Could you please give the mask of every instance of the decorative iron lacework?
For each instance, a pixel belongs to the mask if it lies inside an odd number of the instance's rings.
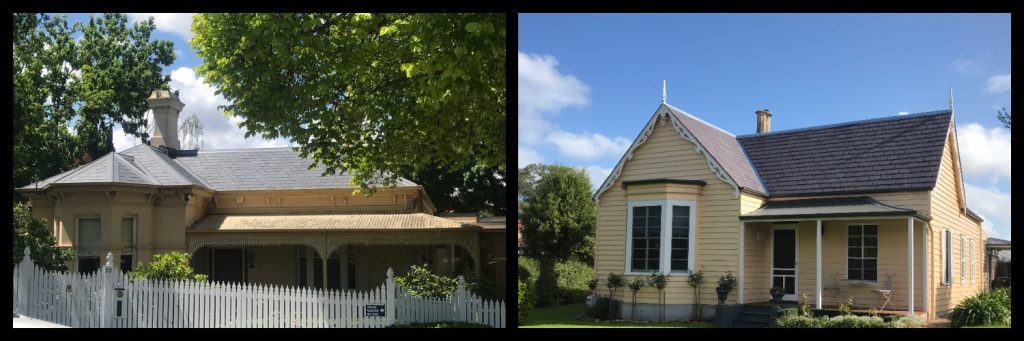
[[[657,122],[664,125],[666,118],[671,118],[673,126],[677,133],[683,138],[695,145],[695,150],[699,155],[703,155],[707,161],[711,170],[718,178],[734,187],[734,195],[739,197],[739,186],[707,151],[704,147],[682,123],[679,119],[669,113],[666,104],[662,104],[659,108],[656,113],[649,121],[640,135],[627,151],[625,155],[615,167],[599,190],[594,195],[595,202],[600,202],[600,195],[605,191],[610,188],[620,176],[626,160],[630,160],[634,157],[634,153],[637,148],[648,140],[654,129]]]
[[[453,243],[469,250],[478,260],[479,244],[479,235],[470,231],[452,231],[440,233],[433,231],[427,232],[384,232],[377,235],[369,235],[365,233],[355,234],[344,232],[298,232],[283,234],[279,232],[275,233],[213,233],[191,234],[187,235],[188,241],[189,253],[193,254],[204,246],[261,246],[304,245],[314,248],[320,255],[332,253],[339,247],[343,245],[429,245]]]

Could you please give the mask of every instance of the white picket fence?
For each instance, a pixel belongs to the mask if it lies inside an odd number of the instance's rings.
[[[14,305],[19,314],[72,327],[157,328],[379,328],[398,323],[461,321],[479,323],[502,329],[505,325],[505,302],[483,300],[467,290],[461,276],[455,295],[441,299],[428,299],[412,297],[395,285],[392,270],[388,269],[386,282],[370,291],[332,290],[241,283],[237,284],[184,281],[153,281],[131,280],[112,267],[112,255],[108,254],[106,265],[97,273],[80,275],[43,270],[32,263],[26,247],[25,258],[14,269]]]

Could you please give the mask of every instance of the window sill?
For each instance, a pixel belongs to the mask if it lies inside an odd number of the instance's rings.
[[[861,280],[846,280],[848,284],[855,286],[878,286],[878,281]]]
[[[623,274],[626,276],[650,276],[656,274],[660,274],[657,272],[627,272]],[[689,272],[674,272],[663,274],[667,277],[673,277],[688,276],[692,273],[688,271]]]

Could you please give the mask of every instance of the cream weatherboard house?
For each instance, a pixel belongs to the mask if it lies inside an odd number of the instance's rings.
[[[365,290],[383,283],[389,266],[401,275],[413,264],[428,264],[436,274],[462,274],[478,279],[482,266],[504,272],[504,248],[488,231],[504,232],[504,220],[478,223],[464,217],[458,221],[433,215],[436,210],[422,186],[403,179],[393,188],[382,188],[369,197],[353,193],[349,175],[321,176],[321,169],[309,169],[310,162],[287,148],[223,150],[179,150],[176,124],[183,105],[174,93],[156,90],[148,100],[156,121],[152,143],[105,155],[87,164],[17,190],[30,200],[33,216],[51,221],[59,246],[73,248],[76,255],[70,270],[89,273],[101,266],[101,258],[111,251],[121,270],[129,270],[160,252],[183,251],[190,253],[192,266],[213,280]],[[481,260],[481,246],[488,259]],[[487,245],[481,245],[482,234]]]
[[[626,283],[634,277],[659,273],[668,275],[666,319],[690,319],[694,294],[687,277],[691,271],[702,270],[705,280],[701,297],[705,316],[713,316],[717,302],[715,288],[718,279],[729,272],[738,279],[737,287],[728,296],[724,321],[730,321],[755,304],[769,301],[772,287],[784,291],[784,300],[795,301],[805,295],[812,307],[833,307],[852,296],[855,307],[906,311],[929,316],[944,315],[959,302],[985,288],[988,282],[982,263],[986,235],[981,226],[981,218],[968,209],[964,192],[952,110],[897,116],[776,132],[770,132],[771,112],[757,111],[757,134],[737,136],[663,102],[595,195],[598,205],[595,273],[601,282],[599,296],[609,294],[603,283],[608,273],[624,274]],[[658,291],[647,287],[638,294],[637,318],[658,319]],[[624,311],[629,311],[626,289],[618,292]]]

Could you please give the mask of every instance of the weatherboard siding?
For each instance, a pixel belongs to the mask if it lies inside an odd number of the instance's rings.
[[[961,208],[959,194],[962,190],[959,171],[955,168],[957,153],[954,134],[950,133],[946,140],[936,186],[931,193],[932,229],[931,247],[932,253],[929,263],[933,275],[930,281],[934,290],[932,297],[935,303],[935,312],[943,315],[964,299],[974,295],[986,287],[987,281],[982,270],[984,241],[987,237],[980,224],[969,218]],[[961,285],[960,276],[961,265],[960,256],[962,252],[969,252],[970,248],[961,250],[960,235],[964,235],[974,240],[974,264],[975,282],[971,284],[969,270],[965,282]],[[950,285],[942,285],[942,231],[947,229],[952,230],[952,276]],[[966,264],[970,267],[970,261]]]
[[[680,192],[673,194],[654,194],[649,191],[657,186],[630,186],[630,201],[635,198],[670,197],[693,195],[696,200],[696,225],[697,229],[695,267],[704,272],[705,282],[701,294],[702,304],[713,304],[717,302],[714,290],[717,279],[728,271],[738,277],[738,236],[740,199],[735,196],[735,190],[732,186],[717,178],[711,171],[705,156],[697,153],[694,145],[677,134],[668,121],[656,125],[649,139],[635,150],[632,160],[625,161],[621,175],[609,189],[601,194],[598,209],[595,273],[600,282],[598,289],[600,296],[609,295],[605,284],[608,273],[624,274],[625,268],[627,204],[627,190],[621,188],[622,181],[662,178],[675,178],[706,181],[706,185],[699,189],[699,194],[683,194],[683,189],[694,185],[660,185],[665,189]],[[689,287],[686,275],[669,276],[669,283],[664,292],[667,304],[693,304],[693,290]],[[644,287],[637,295],[638,303],[658,304],[658,291],[651,287]],[[629,288],[623,287],[618,290],[617,299],[627,302],[631,299]],[[728,302],[737,304],[737,295],[735,289]],[[632,281],[635,276],[624,276],[625,282]]]

